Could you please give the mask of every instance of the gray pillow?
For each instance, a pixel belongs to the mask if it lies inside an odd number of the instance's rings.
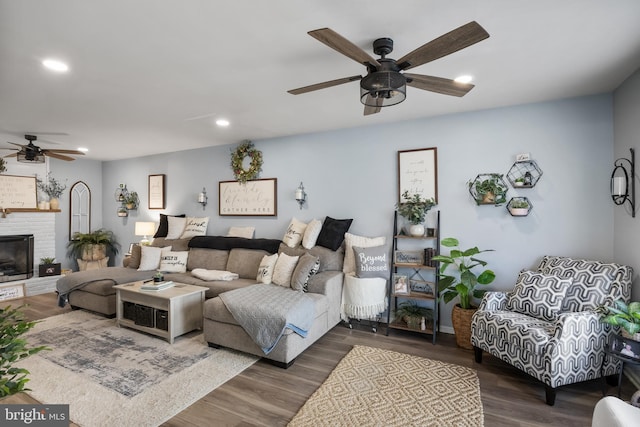
[[[389,263],[389,250],[387,245],[380,245],[382,246],[366,247],[353,247],[356,265],[356,276],[359,278],[371,278],[378,277],[388,279],[390,270]]]
[[[308,282],[311,277],[318,272],[320,264],[319,258],[309,254],[306,254],[300,257],[291,278],[291,288],[298,291],[307,292],[308,290]]]

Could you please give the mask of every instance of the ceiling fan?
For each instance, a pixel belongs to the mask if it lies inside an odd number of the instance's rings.
[[[355,81],[360,81],[360,100],[365,105],[364,115],[379,113],[382,107],[398,104],[406,99],[406,85],[442,94],[461,97],[470,91],[475,85],[468,83],[461,83],[445,78],[402,72],[443,57],[486,39],[490,36],[477,22],[472,21],[441,36],[421,46],[397,60],[385,57],[393,51],[393,40],[389,38],[376,39],[373,43],[373,52],[382,57],[377,60],[360,48],[339,34],[328,28],[324,28],[307,32],[313,37],[342,54],[367,67],[367,75],[363,77],[358,75],[338,79],[290,90],[287,92],[296,95]]]
[[[20,149],[14,148],[1,148],[8,150],[15,150],[18,152],[4,156],[5,158],[16,157],[19,162],[34,163],[45,163],[45,156],[67,161],[72,161],[76,159],[67,155],[69,154],[78,155],[84,155],[84,153],[78,150],[56,149],[43,149],[32,143],[38,139],[37,135],[28,134],[24,135],[29,144],[19,144],[7,141],[10,144],[21,147]]]

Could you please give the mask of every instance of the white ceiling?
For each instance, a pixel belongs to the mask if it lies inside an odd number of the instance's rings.
[[[24,143],[20,135],[26,132],[61,132],[67,135],[42,135],[62,145],[41,144],[42,148],[90,148],[87,158],[108,160],[304,133],[393,122],[430,116],[608,92],[640,67],[640,0],[548,0],[526,1],[500,0],[382,0],[225,0],[0,0],[0,146],[8,146],[5,141]],[[328,26],[373,55],[371,45],[375,38],[392,37],[396,49],[388,56],[396,59],[428,41],[474,19],[488,31],[490,38],[456,53],[411,70],[416,73],[452,78],[462,74],[473,74],[476,87],[464,98],[451,97],[407,87],[407,101],[371,116],[363,117],[357,82],[296,96],[288,94],[286,90],[365,72],[364,67],[311,38],[306,31]],[[67,74],[55,74],[42,68],[39,62],[47,56],[67,60],[71,69]],[[212,123],[218,117],[228,118],[232,125],[222,130]]]

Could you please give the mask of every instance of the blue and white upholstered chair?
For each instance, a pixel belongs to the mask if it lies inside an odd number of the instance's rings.
[[[544,256],[535,271],[522,271],[512,292],[487,292],[472,320],[471,342],[474,347],[476,362],[481,363],[483,350],[545,383],[547,405],[554,405],[556,389],[561,386],[616,374],[620,363],[607,358],[601,374],[601,368],[609,336],[614,333],[610,326],[602,323],[596,309],[602,305],[612,305],[617,298],[629,302],[633,269],[627,266],[611,263],[554,256]]]

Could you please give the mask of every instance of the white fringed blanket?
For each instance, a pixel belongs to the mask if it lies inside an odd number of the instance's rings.
[[[343,288],[341,311],[341,318],[347,322],[349,318],[362,319],[371,319],[385,311],[388,305],[386,286],[387,280],[380,278],[360,278],[350,275],[345,275],[345,280]]]

